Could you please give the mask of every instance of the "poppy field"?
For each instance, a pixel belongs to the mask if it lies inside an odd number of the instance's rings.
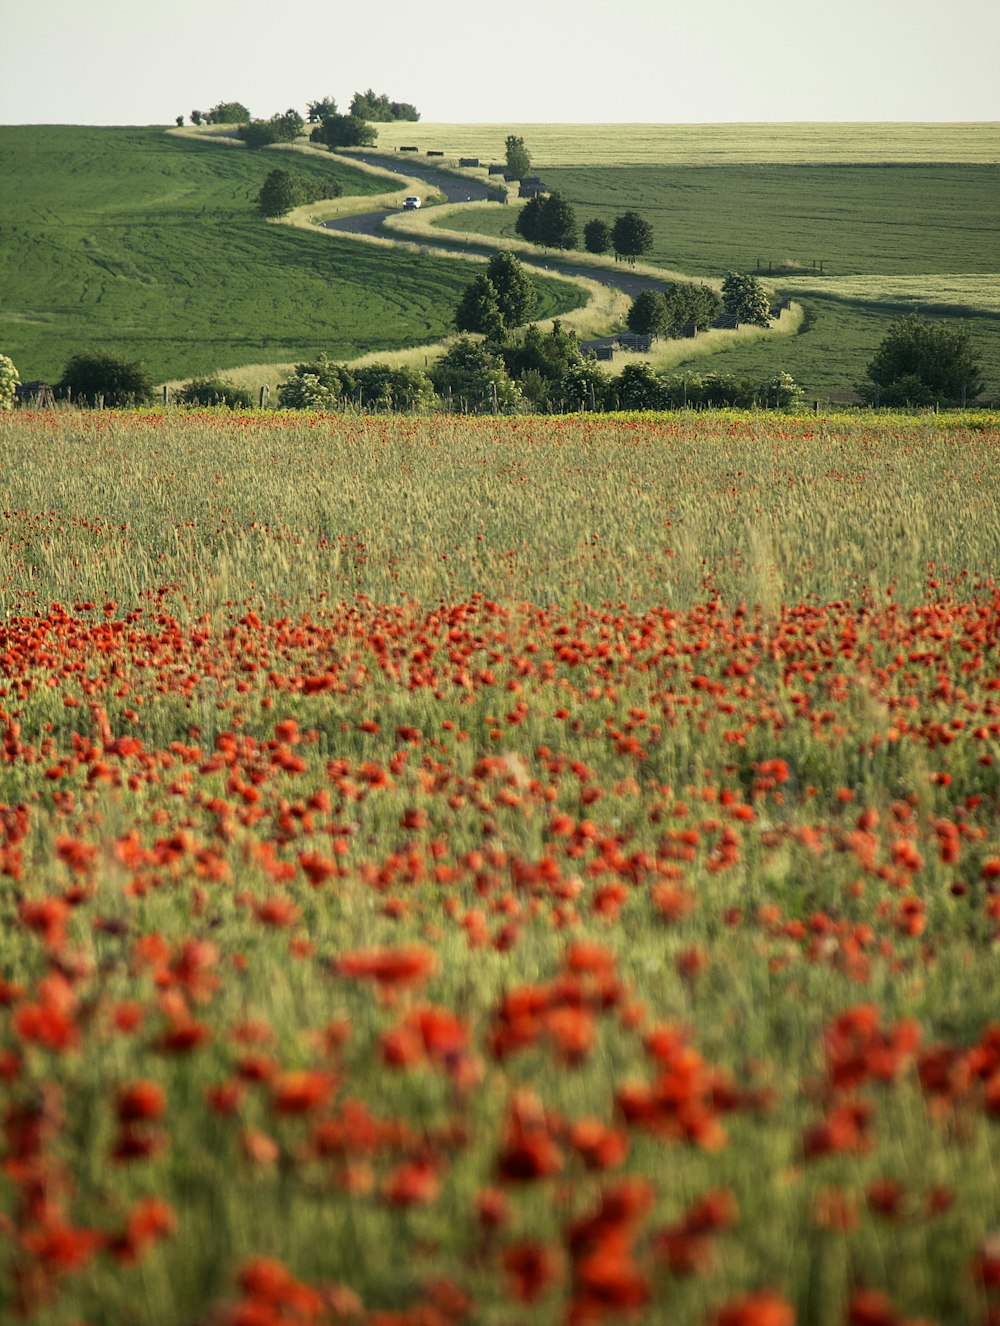
[[[40,1326],[596,1326],[631,1321],[700,1326],[988,1326],[1000,1322],[1000,561],[1000,429],[994,420],[879,415],[821,419],[758,415],[391,419],[266,414],[14,412],[0,420],[0,1320]]]

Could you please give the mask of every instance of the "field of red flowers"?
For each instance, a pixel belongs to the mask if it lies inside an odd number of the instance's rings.
[[[1000,1316],[1000,661],[1000,430],[932,420],[645,419],[407,420],[20,413],[0,421],[0,917],[0,1320],[43,1326],[429,1326],[667,1322],[689,1326],[988,1326]]]

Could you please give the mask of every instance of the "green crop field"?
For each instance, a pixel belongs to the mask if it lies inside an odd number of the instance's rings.
[[[0,175],[19,184],[0,193],[0,348],[14,359],[24,379],[57,379],[71,354],[98,346],[145,360],[156,377],[176,378],[252,363],[290,362],[324,351],[339,358],[434,341],[451,331],[453,310],[470,275],[462,263],[268,225],[254,208],[264,175],[279,165],[304,175],[334,177],[347,195],[385,192],[383,180],[320,157],[248,151],[164,134],[161,129],[47,126],[0,128]],[[540,284],[542,317],[561,312],[581,301],[565,283]]]

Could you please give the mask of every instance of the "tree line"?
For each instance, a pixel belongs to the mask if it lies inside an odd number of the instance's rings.
[[[410,103],[396,101],[370,88],[363,92],[354,92],[347,114],[339,113],[337,102],[331,95],[308,102],[305,120],[294,108],[267,118],[254,118],[244,104],[236,101],[220,102],[208,111],[192,110],[189,117],[194,125],[213,124],[237,125],[236,135],[250,148],[257,149],[277,143],[293,141],[303,133],[307,124],[314,126],[310,138],[331,147],[373,145],[377,137],[376,123],[396,121],[418,121],[421,113]],[[185,117],[176,116],[177,127],[183,126]]]

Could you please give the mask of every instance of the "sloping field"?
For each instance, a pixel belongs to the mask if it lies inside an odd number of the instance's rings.
[[[0,127],[0,177],[18,184],[0,192],[0,347],[15,360],[23,379],[57,379],[71,354],[99,346],[146,361],[155,377],[176,378],[251,363],[292,362],[324,350],[336,358],[436,341],[453,330],[453,310],[470,275],[462,263],[382,249],[266,223],[254,207],[265,174],[278,166],[309,176],[337,179],[346,194],[384,194],[386,181],[322,157],[210,145],[150,128],[31,127]],[[556,313],[577,303],[573,290],[554,284],[542,288],[544,314]]]
[[[486,161],[502,161],[507,134],[523,136],[536,166],[591,165],[782,163],[863,163],[940,161],[995,164],[1000,162],[1000,124],[825,123],[661,125],[641,124],[454,124],[421,122],[378,125],[378,147],[387,151],[410,145],[421,150],[443,150],[449,157],[477,156]]]

